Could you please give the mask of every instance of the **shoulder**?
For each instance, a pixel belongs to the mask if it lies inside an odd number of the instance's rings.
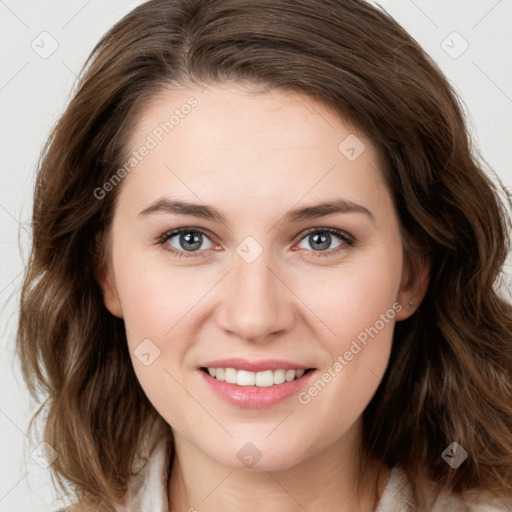
[[[464,498],[450,494],[444,496],[440,496],[431,512],[444,512],[446,509],[454,512],[508,512],[512,511],[512,500],[504,498],[500,498],[492,496],[484,492],[479,494],[475,494],[471,497]]]
[[[77,502],[65,508],[61,508],[53,512],[100,512],[100,509],[96,506],[89,505],[84,502]]]
[[[59,509],[53,512],[86,512],[87,508],[83,505],[79,503],[75,503],[75,504],[68,506],[69,507]]]
[[[466,493],[462,496],[451,493],[440,494],[432,505],[430,512],[512,512],[512,498],[504,498],[497,497],[486,492],[479,492],[474,490]],[[397,466],[392,468],[390,473],[389,478],[378,505],[376,512],[415,512],[415,508],[413,504],[412,490],[405,472]]]
[[[481,492],[473,491],[467,494],[463,500],[459,498],[460,502],[467,506],[467,510],[471,512],[512,512],[512,498],[502,497],[498,497],[486,492]]]

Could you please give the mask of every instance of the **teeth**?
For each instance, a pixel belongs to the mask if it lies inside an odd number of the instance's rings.
[[[237,371],[233,368],[226,368],[225,371],[224,376],[224,380],[229,383],[234,384],[237,382]]]
[[[285,377],[285,379],[287,382],[292,380],[294,379],[296,375],[296,371],[292,370],[286,370]]]
[[[240,386],[246,386],[255,385],[256,379],[256,374],[253,372],[246,371],[242,370],[238,370],[236,378],[236,383]]]
[[[259,372],[254,372],[243,370],[238,370],[234,368],[208,368],[208,372],[210,376],[220,381],[223,381],[241,386],[248,386],[269,387],[291,381],[304,375],[305,370],[286,370],[282,369],[274,370],[267,370]]]
[[[269,370],[265,370],[267,371],[257,372],[256,375],[256,386],[261,387],[268,387],[273,385],[274,384],[273,379],[273,371]]]
[[[285,382],[285,370],[275,370],[273,373],[273,383],[276,384],[281,384]]]

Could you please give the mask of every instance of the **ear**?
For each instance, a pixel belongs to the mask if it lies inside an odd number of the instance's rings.
[[[104,276],[99,282],[102,292],[105,306],[110,313],[116,317],[123,318],[122,310],[121,305],[115,284],[109,271],[106,271]]]
[[[402,309],[397,314],[395,318],[399,321],[409,318],[418,308],[426,293],[429,283],[431,263],[428,258],[416,254],[416,255],[405,261],[399,292],[397,296],[397,302],[402,305]]]
[[[96,246],[94,268],[94,273],[101,290],[105,307],[111,314],[119,318],[123,318],[122,309],[121,305],[115,284],[110,256],[110,252],[105,245],[110,237],[106,236],[102,240],[96,237]]]

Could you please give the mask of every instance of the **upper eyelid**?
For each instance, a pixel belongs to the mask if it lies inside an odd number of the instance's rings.
[[[306,237],[307,236],[312,233],[325,231],[335,235],[335,236],[339,236],[344,235],[348,238],[354,241],[354,237],[343,229],[336,228],[322,227],[318,228],[316,227],[312,227],[314,228],[309,228],[304,232],[303,233],[302,238]]]
[[[207,236],[213,242],[216,237],[208,230],[204,228],[188,227],[184,227],[182,228],[178,228],[167,231],[160,236],[159,239],[161,241],[165,241],[184,232],[198,232],[203,234]]]

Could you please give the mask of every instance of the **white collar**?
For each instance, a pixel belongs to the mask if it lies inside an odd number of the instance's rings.
[[[170,459],[167,449],[167,439],[161,439],[150,454],[147,463],[136,475],[132,476],[128,488],[126,504],[119,512],[169,512],[167,495]],[[405,473],[398,465],[391,469],[389,477],[375,512],[414,512],[412,501],[412,490]],[[441,512],[447,510],[451,512],[467,511],[476,512],[510,512],[511,508],[502,501],[482,501],[477,492],[474,503],[464,503],[453,495],[444,495],[433,505],[432,512]]]
[[[164,437],[156,445],[154,449],[150,454],[147,464],[135,475],[131,477],[128,487],[125,506],[119,509],[119,512],[169,512],[167,488],[168,484],[168,473],[170,460],[167,450],[167,441]]]

